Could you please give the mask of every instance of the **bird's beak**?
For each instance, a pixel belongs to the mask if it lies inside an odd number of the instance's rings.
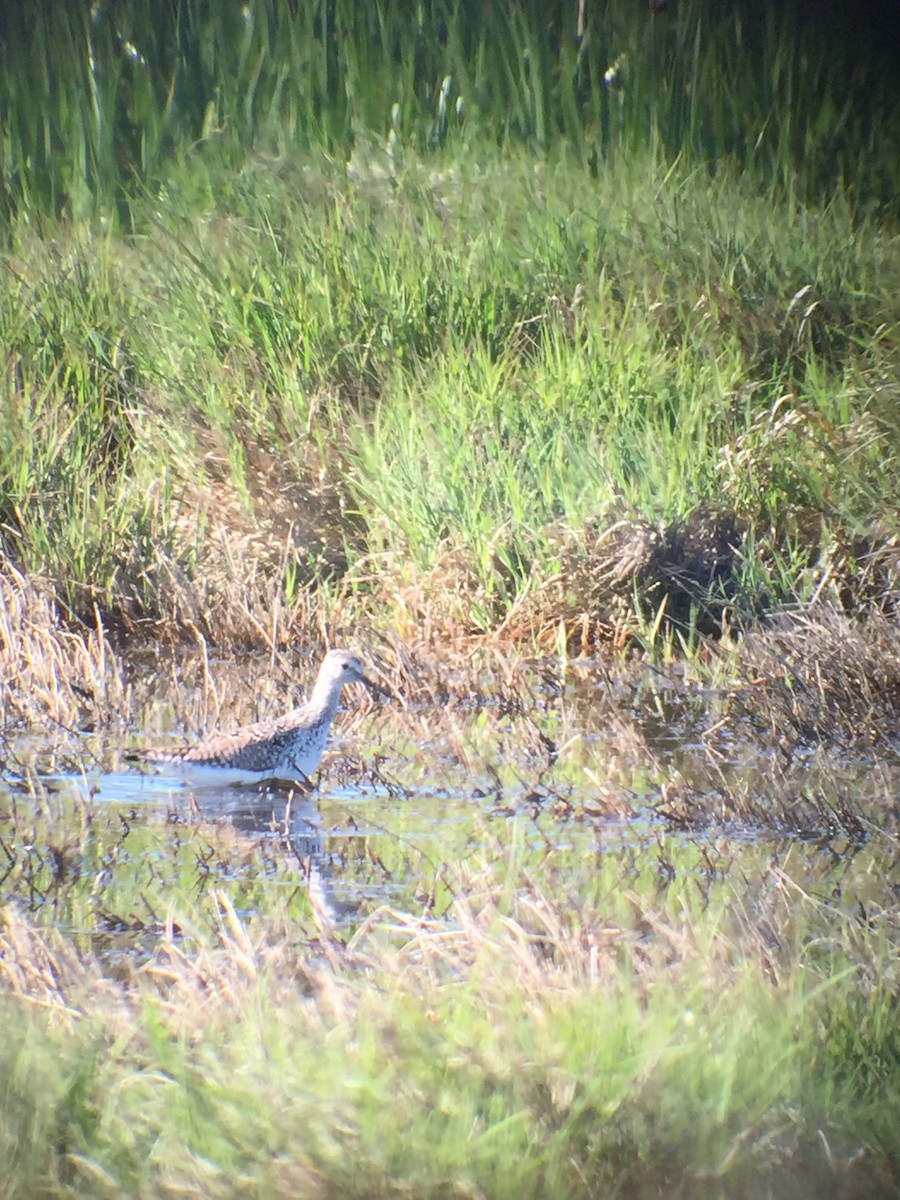
[[[368,677],[364,675],[359,680],[374,694],[379,694],[393,700],[397,700],[397,696],[388,689],[377,683]]]

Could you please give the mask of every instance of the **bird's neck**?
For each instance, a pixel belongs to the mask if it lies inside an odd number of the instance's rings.
[[[308,710],[319,716],[333,716],[338,708],[342,689],[329,680],[317,680],[308,704]]]

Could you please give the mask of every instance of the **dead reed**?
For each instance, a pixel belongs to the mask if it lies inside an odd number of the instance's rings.
[[[829,742],[872,746],[882,741],[895,744],[900,721],[900,636],[895,617],[874,612],[864,618],[854,618],[832,603],[824,601],[801,610],[772,617],[745,638],[737,658],[741,678],[749,685],[739,690],[739,708],[768,728],[775,743],[785,738],[813,744]]]
[[[64,621],[53,589],[38,579],[26,577],[8,561],[0,559],[0,727],[29,726],[40,728],[52,725],[61,730],[83,729],[120,723],[130,709],[131,697],[121,660],[110,644],[98,611],[94,626]]]

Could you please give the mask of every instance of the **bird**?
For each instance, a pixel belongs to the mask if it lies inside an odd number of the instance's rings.
[[[332,649],[325,655],[309,700],[276,720],[259,722],[243,726],[230,733],[217,732],[194,744],[165,750],[150,749],[139,752],[140,760],[168,771],[192,785],[239,786],[269,783],[311,787],[311,778],[320,763],[332,721],[337,711],[344,684],[362,682],[370,691],[393,697],[392,693],[369,678],[360,659],[345,649]]]

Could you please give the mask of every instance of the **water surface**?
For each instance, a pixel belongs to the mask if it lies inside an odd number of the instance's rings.
[[[900,766],[891,746],[880,757],[796,744],[788,755],[761,741],[756,730],[720,720],[717,696],[686,684],[679,673],[615,679],[589,666],[548,684],[539,671],[503,700],[476,694],[373,705],[348,692],[313,794],[243,788],[190,788],[173,777],[131,768],[124,755],[139,742],[166,744],[216,726],[224,728],[277,715],[298,698],[250,661],[189,668],[177,676],[151,668],[135,671],[133,721],[96,731],[18,730],[6,734],[0,790],[0,899],[10,899],[87,931],[132,922],[132,934],[166,919],[166,897],[187,882],[198,895],[211,886],[229,888],[240,911],[251,911],[272,888],[317,904],[324,917],[338,926],[351,924],[381,904],[413,911],[438,908],[453,872],[476,871],[489,857],[506,854],[569,882],[576,896],[590,886],[597,862],[618,855],[624,875],[655,870],[664,886],[677,844],[693,848],[699,881],[754,865],[789,860],[808,885],[827,889],[850,905],[871,903],[895,866]]]

